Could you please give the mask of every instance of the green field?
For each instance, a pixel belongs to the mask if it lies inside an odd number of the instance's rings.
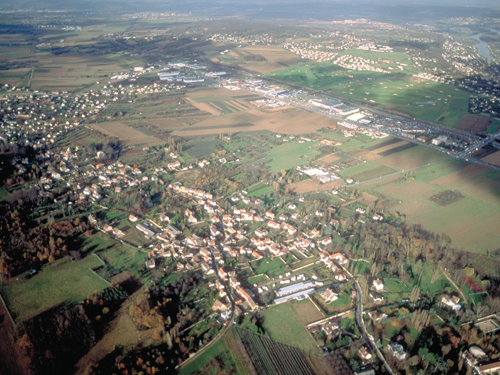
[[[0,187],[0,200],[2,200],[9,195],[8,191],[3,187],[4,186]]]
[[[379,108],[389,108],[396,111],[402,112],[414,117],[447,126],[453,127],[457,126],[461,119],[468,114],[468,105],[471,94],[465,91],[446,84],[437,83],[429,81],[419,82],[405,78],[400,79],[376,81],[368,83],[358,84],[338,90],[331,91],[332,93],[352,99],[373,103],[378,103]]]
[[[102,250],[112,246],[117,243],[107,235],[98,231],[96,234],[89,238],[87,238],[84,234],[80,235],[78,239],[82,242],[79,251],[85,254]]]
[[[249,284],[253,284],[256,283],[256,284],[267,281],[268,280],[266,276],[264,275],[257,275],[259,276],[249,277],[247,280],[247,281]]]
[[[305,164],[309,161],[314,159],[319,154],[315,149],[315,143],[309,142],[302,143],[294,142],[289,142],[278,146],[267,152],[272,161],[267,164],[271,171],[276,172],[283,170],[287,170],[296,167],[296,166]]]
[[[319,349],[314,341],[312,337],[299,320],[293,307],[290,303],[285,303],[268,308],[264,314],[264,327],[266,331],[272,339],[303,350],[310,353],[318,353]]]
[[[410,290],[401,280],[395,279],[384,278],[383,281],[384,286],[384,290],[387,290],[388,293],[395,293],[410,292]]]
[[[72,262],[67,258],[59,260],[43,267],[41,271],[30,279],[25,279],[21,276],[1,283],[0,287],[15,320],[21,321],[38,314],[60,304],[77,303],[84,299],[95,290],[102,290],[109,285],[89,269],[103,264],[96,256],[90,256],[78,261]]]
[[[273,187],[269,185],[262,183],[261,183],[257,185],[248,190],[248,195],[247,195],[249,198],[257,196],[264,195],[271,193],[273,191]]]
[[[268,76],[285,81],[313,88],[321,89],[354,83],[364,81],[376,80],[382,78],[391,77],[391,74],[368,71],[353,71],[328,63],[309,63],[305,64],[300,64],[267,74]],[[353,75],[352,78],[345,74]]]
[[[401,302],[401,300],[405,298],[409,298],[411,290],[409,290],[404,283],[399,280],[393,279],[387,279],[389,278],[383,280],[384,286],[384,290],[387,290],[383,294],[387,301],[388,302]]]
[[[229,351],[222,339],[217,340],[211,347],[206,350],[198,357],[187,365],[183,367],[179,370],[179,375],[190,375],[199,374],[205,372],[200,372],[208,365],[210,361],[221,356],[224,356],[226,361],[228,360],[227,355],[226,355]]]
[[[278,257],[273,259],[269,258],[265,258],[259,261],[257,268],[256,266],[255,272],[257,275],[262,274],[267,274],[271,276],[276,276],[285,272],[284,266],[286,265],[282,259]]]
[[[380,176],[384,176],[391,173],[397,172],[397,170],[386,166],[381,166],[374,162],[367,162],[357,166],[349,168],[343,171],[342,175],[346,178],[349,177],[353,178],[356,181],[362,181],[371,179],[376,178]]]
[[[223,142],[217,139],[213,138],[204,138],[202,139],[198,139],[190,140],[183,145],[183,150],[193,157],[198,159],[210,156],[212,153],[216,153],[218,150],[222,148]]]
[[[136,273],[139,268],[143,268],[148,257],[148,254],[137,250],[127,246],[115,246],[115,247],[105,250],[99,254],[103,259],[110,263],[110,264],[114,269],[122,271],[125,270],[130,270]]]

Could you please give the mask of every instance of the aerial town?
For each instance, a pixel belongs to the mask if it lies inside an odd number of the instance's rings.
[[[2,336],[0,373],[11,374],[349,374],[491,374],[500,373],[500,254],[497,227],[500,208],[499,55],[498,19],[459,6],[449,15],[439,13],[440,23],[391,19],[392,13],[369,18],[370,7],[362,9],[362,16],[316,21],[290,14],[290,20],[240,16],[249,10],[195,12],[185,8],[148,12],[126,5],[118,14],[106,4],[104,19],[85,10],[32,10],[23,15],[0,7],[10,22],[1,27],[0,66],[0,331]]]

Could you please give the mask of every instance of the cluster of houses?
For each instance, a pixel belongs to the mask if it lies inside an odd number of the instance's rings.
[[[255,34],[247,36],[243,36],[228,34],[216,33],[209,36],[208,39],[209,40],[216,43],[228,43],[235,44],[233,43],[244,44],[249,44],[253,45],[260,44],[266,44],[273,43],[274,41],[272,36],[268,34]]]
[[[160,214],[157,223],[150,221],[141,221],[133,215],[128,216],[130,222],[140,221],[135,226],[149,240],[157,240],[151,251],[147,266],[153,269],[156,265],[155,259],[162,257],[175,259],[178,271],[200,269],[206,276],[217,275],[224,280],[227,280],[237,296],[241,297],[237,305],[243,310],[259,308],[252,291],[242,289],[232,272],[221,268],[227,259],[243,256],[258,260],[268,256],[281,256],[293,250],[301,252],[307,257],[311,256],[310,252],[317,249],[320,253],[321,260],[327,268],[335,272],[337,281],[343,281],[345,278],[340,270],[332,263],[335,261],[343,265],[349,261],[342,253],[330,254],[318,247],[327,242],[323,239],[317,240],[319,232],[297,236],[298,230],[286,221],[292,216],[287,213],[276,215],[269,210],[261,214],[255,209],[233,207],[232,213],[226,214],[216,202],[211,193],[198,189],[190,188],[174,182],[168,186],[174,193],[193,198],[204,214],[210,221],[210,238],[202,238],[194,234],[180,239],[181,232],[171,224],[168,215]],[[323,283],[308,280],[306,274],[292,275],[288,274],[280,275],[279,282],[273,283],[273,289],[278,285],[284,286],[276,291],[277,297],[298,298],[313,291]],[[221,313],[228,310],[229,304],[224,286],[217,281],[214,285],[219,291],[219,298],[213,308]],[[268,238],[266,229],[278,231],[283,231],[293,239],[284,243],[277,243]],[[240,224],[249,224],[262,221],[267,223],[254,231],[254,237],[250,237]],[[193,223],[196,219],[194,210],[187,208],[184,213]],[[335,300],[335,291],[327,289],[325,297],[330,301]],[[265,285],[254,290],[259,294],[269,292],[269,287]],[[122,235],[118,230],[107,226],[102,229],[112,232],[118,236]],[[239,195],[243,202],[253,203],[243,193]],[[235,245],[241,238],[248,238],[246,245]]]

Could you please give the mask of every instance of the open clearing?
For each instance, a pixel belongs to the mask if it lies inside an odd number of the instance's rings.
[[[447,154],[422,146],[416,146],[390,155],[377,161],[380,163],[396,169],[408,169],[442,160],[449,157]]]
[[[126,124],[119,122],[105,122],[91,125],[92,128],[97,130],[112,137],[116,137],[123,142],[125,146],[138,145],[144,145],[153,146],[165,143],[165,142],[159,139],[152,136],[148,136],[141,132],[126,125]]]
[[[367,81],[369,79],[379,79],[391,76],[385,73],[380,73],[368,71],[353,71],[336,66],[329,63],[307,63],[305,64],[299,64],[267,74],[268,76],[292,83],[314,88],[321,89],[343,85],[347,85],[351,83]]]
[[[267,153],[272,160],[269,164],[269,167],[272,171],[277,172],[283,170],[287,170],[306,163],[310,160],[312,160],[317,156],[318,152],[312,144],[308,142],[301,144],[297,142],[288,142],[275,147]]]
[[[68,257],[43,267],[41,271],[30,279],[25,279],[21,276],[1,283],[2,292],[15,320],[22,321],[60,304],[77,303],[84,299],[95,290],[100,290],[108,286],[106,282],[95,274],[91,269],[102,264],[96,256],[89,256],[79,261],[71,262]]]
[[[46,90],[62,90],[60,89],[72,90],[80,87],[84,85],[95,84],[96,78],[103,77],[108,77],[114,73],[137,64],[137,60],[122,56],[110,55],[106,56],[66,55],[57,57],[57,66],[52,55],[39,56],[33,63],[37,68],[34,73],[31,86],[33,89]]]

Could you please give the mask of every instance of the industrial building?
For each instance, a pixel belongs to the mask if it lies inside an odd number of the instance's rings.
[[[343,104],[342,102],[328,99],[310,99],[309,102],[310,103],[318,107],[325,109],[330,109],[341,106]]]

